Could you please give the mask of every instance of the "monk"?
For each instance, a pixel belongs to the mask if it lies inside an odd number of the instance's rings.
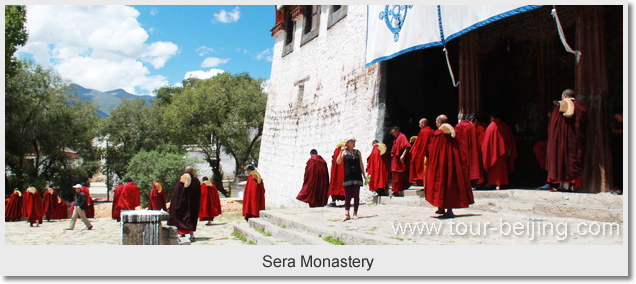
[[[42,201],[42,197],[37,189],[31,184],[27,189],[24,194],[23,201],[23,217],[29,220],[30,227],[33,227],[33,224],[36,224],[37,228],[42,223],[42,219],[44,212]]]
[[[434,131],[428,124],[428,119],[422,118],[419,122],[420,130],[414,143],[411,148],[410,152],[409,179],[410,182],[419,185],[423,185],[424,180],[426,175],[426,159],[425,154],[428,146],[433,135]]]
[[[559,187],[555,191],[574,191],[570,187],[572,181],[580,178],[583,169],[586,143],[586,131],[588,122],[587,117],[587,107],[574,99],[574,91],[570,89],[566,89],[561,96],[561,101],[555,101],[549,123],[547,148],[546,165],[548,173],[548,182],[553,183],[559,183]]]
[[[464,174],[466,174],[466,178],[471,181],[472,188],[474,189],[479,179],[482,178],[481,173],[481,165],[482,163],[480,157],[481,147],[478,141],[478,137],[475,126],[471,121],[474,115],[463,115],[460,118],[460,122],[455,126],[456,137],[460,152]]]
[[[509,126],[498,118],[496,115],[492,115],[490,124],[487,128],[484,134],[484,140],[482,146],[482,162],[487,178],[487,183],[491,185],[495,185],[496,189],[500,190],[502,185],[509,185],[509,175],[514,169],[514,161],[517,156],[517,150],[513,134]]]
[[[148,200],[148,210],[163,210],[167,212],[165,192],[164,193],[163,186],[155,179],[152,181],[153,185],[150,192]]]
[[[58,204],[58,196],[56,191],[51,187],[50,187],[44,192],[43,197],[43,212],[46,216],[46,220],[49,222],[53,219],[58,219],[56,213],[59,211],[57,210]]]
[[[212,225],[211,221],[213,221],[215,217],[222,213],[218,191],[215,185],[209,181],[208,177],[202,177],[201,191],[199,221],[208,221],[205,225],[209,226]]]
[[[116,204],[118,204],[121,194],[123,190],[124,185],[125,184],[121,183],[115,188],[113,198],[111,212],[111,218],[119,221],[120,216],[118,210],[117,214],[115,213],[116,209]]]
[[[185,172],[176,183],[174,189],[169,209],[169,218],[167,223],[168,225],[177,227],[179,236],[184,239],[186,234],[190,234],[190,241],[192,242],[196,241],[194,234],[196,230],[198,220],[201,194],[201,184],[198,178],[194,175],[194,171],[193,167],[189,166],[185,168]]]
[[[13,193],[10,196],[8,201],[5,205],[5,221],[20,221],[22,217],[22,194],[17,187],[15,188]]]
[[[371,143],[373,147],[370,154],[367,159],[367,166],[366,170],[368,177],[368,182],[369,190],[375,192],[378,196],[383,196],[387,195],[386,190],[388,189],[389,171],[389,158],[386,154],[387,146],[383,143],[379,143],[379,140],[375,140]]]
[[[395,138],[391,151],[391,161],[392,183],[393,196],[402,196],[402,191],[408,187],[406,173],[408,169],[407,165],[408,165],[407,155],[408,151],[411,146],[406,137],[400,130],[399,126],[394,126],[391,131],[391,133]]]
[[[259,211],[265,209],[265,190],[264,186],[263,181],[260,175],[253,166],[247,166],[247,175],[248,173],[247,182],[245,188],[243,202],[243,208],[242,213],[246,221],[250,218],[259,217]]]
[[[471,190],[470,183],[463,172],[460,152],[455,131],[452,126],[448,123],[448,117],[442,114],[436,118],[437,129],[434,134],[427,152],[428,162],[428,166],[425,185],[425,199],[432,205],[438,207],[436,214],[442,214],[439,218],[454,218],[453,208],[465,208],[474,203],[473,195]]]
[[[87,204],[88,206],[86,210],[85,209],[85,214],[87,218],[94,218],[95,214],[94,203],[94,201],[91,196],[90,193],[88,186],[85,182],[81,189],[81,191],[85,193],[86,197]]]
[[[62,199],[58,196],[57,199],[58,199],[57,202],[56,211],[55,215],[57,219],[67,219],[68,217],[68,211],[67,202]]]
[[[113,213],[112,217],[119,222],[121,221],[121,210],[135,210],[140,204],[140,196],[139,189],[129,176],[127,177],[119,195],[117,199],[117,203],[113,202]]]
[[[328,193],[331,197],[331,202],[328,206],[336,206],[336,201],[344,201],[345,197],[345,193],[343,184],[344,182],[344,165],[336,162],[337,158],[340,154],[341,149],[345,144],[345,142],[339,142],[332,156],[330,178],[329,189]]]
[[[312,149],[310,152],[310,157],[306,164],[303,185],[301,190],[295,199],[307,203],[310,208],[317,207],[323,207],[327,204],[329,196],[329,175],[326,161],[319,155],[316,149]]]

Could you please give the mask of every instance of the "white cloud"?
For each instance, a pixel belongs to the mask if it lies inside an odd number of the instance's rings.
[[[152,16],[156,16],[158,13],[158,9],[154,7],[152,7],[150,11],[150,13]]]
[[[189,79],[187,78],[193,77],[199,79],[207,79],[213,77],[217,75],[225,72],[224,70],[211,68],[209,71],[198,70],[194,71],[190,71],[185,74],[184,79]]]
[[[215,67],[221,64],[227,63],[230,59],[221,58],[213,57],[208,57],[204,59],[204,60],[201,64],[201,68]]]
[[[148,68],[144,63],[156,69],[162,68],[171,57],[178,53],[178,46],[170,42],[147,42],[149,36],[137,19],[140,14],[135,8],[124,6],[52,6],[36,5],[27,7],[27,19],[26,26],[29,36],[27,43],[18,53],[30,53],[37,63],[56,69],[62,76],[85,87],[105,91],[121,88],[133,93],[150,93],[154,88],[167,84],[167,79],[162,76],[151,76]]]
[[[223,23],[232,23],[237,22],[240,18],[240,9],[237,5],[231,12],[229,12],[223,9],[218,13],[214,13],[213,15],[216,21]]]
[[[271,62],[273,59],[273,48],[268,48],[260,52],[254,57],[256,60],[260,60],[264,59]]]
[[[214,52],[214,49],[210,47],[204,46],[200,46],[200,47],[196,49],[196,53],[197,52],[199,56],[204,56],[210,53]]]

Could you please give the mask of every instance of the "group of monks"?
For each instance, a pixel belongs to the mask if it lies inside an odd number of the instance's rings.
[[[193,167],[187,166],[183,174],[176,183],[172,196],[169,211],[170,215],[167,224],[173,226],[177,227],[178,233],[181,238],[185,238],[188,234],[190,241],[195,241],[194,233],[196,230],[198,221],[208,221],[205,225],[211,225],[211,222],[214,218],[222,213],[219,194],[215,185],[209,181],[205,176],[202,183],[194,174]],[[246,221],[250,218],[259,217],[259,211],[265,209],[265,190],[262,178],[253,166],[247,166],[247,181],[245,187],[243,201],[243,215]]]
[[[490,116],[490,123],[487,127],[472,114],[459,115],[459,123],[453,128],[444,114],[436,118],[436,130],[430,127],[426,118],[422,118],[419,122],[420,132],[409,140],[399,127],[392,127],[391,133],[395,139],[389,152],[386,145],[375,140],[370,154],[367,159],[368,189],[379,195],[385,195],[391,178],[391,190],[393,196],[402,196],[402,191],[412,184],[423,186],[426,200],[439,209],[435,212],[445,217],[453,217],[452,208],[465,208],[474,202],[472,191],[478,187],[492,187],[499,191],[503,185],[509,185],[509,176],[514,169],[514,163],[517,156],[517,150],[512,129],[495,114]],[[555,106],[550,116],[548,135],[542,161],[540,156],[540,165],[548,171],[548,184],[558,186],[552,191],[564,191],[571,190],[571,184],[577,184],[583,165],[583,156],[585,138],[586,112],[585,106],[575,100],[573,91],[568,89],[561,95],[561,101],[554,101]],[[344,142],[337,144],[332,157],[330,174],[328,173],[326,161],[313,150],[306,166],[303,186],[297,197],[298,200],[308,203],[310,207],[318,207],[327,205],[329,195],[334,206],[336,201],[344,200],[344,165],[335,163]]]
[[[36,189],[34,185],[30,185],[23,193],[16,187],[13,192],[5,201],[5,221],[20,221],[25,219],[29,222],[30,226],[39,226],[45,219],[50,222],[51,220],[68,219],[68,209],[67,202],[60,197],[54,188],[48,187],[42,194]],[[86,187],[86,192],[89,192]],[[94,216],[94,209],[92,213]]]

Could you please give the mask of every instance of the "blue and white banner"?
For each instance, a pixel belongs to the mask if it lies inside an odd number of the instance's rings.
[[[443,46],[446,42],[475,29],[501,19],[540,7],[540,5],[521,6],[517,5],[369,5],[367,20],[367,39],[366,60],[367,66],[383,60],[387,60],[410,51],[437,46]]]

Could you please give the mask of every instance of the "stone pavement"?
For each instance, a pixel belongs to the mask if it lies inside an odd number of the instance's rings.
[[[78,220],[73,231],[63,230],[69,226],[70,219],[60,220],[54,220],[50,222],[44,221],[40,227],[30,227],[26,221],[14,222],[5,222],[5,245],[119,245],[121,241],[121,227],[119,223],[114,220],[107,218],[89,219],[94,226],[92,230],[87,230],[81,220]],[[242,215],[236,211],[231,213],[225,213],[216,218],[212,226],[205,226],[205,222],[199,222],[195,235],[198,241],[191,244],[193,245],[241,245],[245,243],[232,236],[233,229],[233,225],[245,223]]]

